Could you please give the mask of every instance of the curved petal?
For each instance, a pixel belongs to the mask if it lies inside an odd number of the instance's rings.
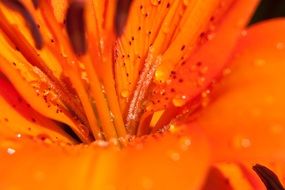
[[[285,150],[285,143],[284,139],[285,133],[285,103],[284,99],[285,93],[285,79],[284,75],[285,71],[285,19],[274,20],[254,26],[248,30],[246,35],[240,41],[232,61],[232,73],[224,79],[222,83],[217,86],[212,95],[213,100],[198,116],[198,120],[191,125],[197,125],[203,128],[209,137],[214,150],[215,160],[234,160],[244,162],[248,161],[264,163],[278,161],[277,163],[284,163],[285,159],[284,148]]]
[[[0,128],[0,135],[3,139],[3,136],[15,136],[20,137],[23,135],[27,135],[42,139],[48,139],[52,141],[59,142],[74,143],[75,141],[64,132],[56,123],[41,115],[32,109],[30,105],[21,97],[5,77],[0,74]]]
[[[24,138],[12,139],[2,139],[0,145],[0,162],[6,164],[0,164],[0,189],[16,188],[27,189],[118,189],[187,189],[198,189],[202,184],[206,176],[209,162],[208,151],[208,147],[205,139],[198,130],[190,133],[189,129],[183,127],[179,131],[162,134],[157,134],[150,137],[135,140],[132,145],[120,151],[112,147],[105,147],[106,143],[98,141],[97,144],[92,144],[87,147],[82,145],[74,146],[62,146],[35,141]]]
[[[124,178],[119,186],[123,189],[170,189],[178,189],[182,190],[191,189],[199,189],[205,179],[209,165],[208,164],[209,159],[208,146],[203,135],[202,135],[200,130],[190,130],[184,126],[177,126],[176,130],[163,135],[158,134],[148,137],[143,137],[137,141],[136,139],[134,146],[123,150],[123,161],[121,164],[121,171],[125,171]]]
[[[183,108],[188,107],[192,108],[193,103],[200,103],[199,96],[211,86],[218,79],[226,65],[226,64],[237,41],[240,37],[241,33],[252,13],[258,1],[254,0],[249,1],[245,0],[232,2],[219,19],[214,21],[212,28],[208,32],[201,33],[200,40],[202,41],[200,45],[189,58],[185,57],[185,60],[180,60],[179,64],[173,69],[168,81],[166,83],[156,84],[152,90],[153,90],[149,98],[150,101],[147,106],[147,111],[150,112],[164,109],[165,111],[156,125],[154,131],[169,123],[170,119],[179,113]],[[218,16],[215,15],[216,20]],[[156,74],[160,71],[158,70]]]

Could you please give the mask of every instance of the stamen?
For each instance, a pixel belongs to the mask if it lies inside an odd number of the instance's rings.
[[[39,7],[39,0],[32,0],[33,5],[35,9],[38,9]]]
[[[36,48],[40,50],[43,46],[43,41],[42,36],[40,32],[34,19],[30,13],[22,3],[18,0],[2,0],[1,2],[9,8],[10,8],[20,13],[25,20],[28,27],[34,40]]]
[[[45,21],[46,21],[48,26],[56,40],[59,42],[59,46],[65,54],[66,58],[64,59],[61,57],[60,63],[63,69],[64,74],[67,76],[71,76],[70,81],[73,87],[76,91],[81,102],[84,111],[88,121],[89,126],[93,133],[94,137],[98,140],[103,139],[102,132],[98,124],[98,119],[94,113],[94,111],[90,102],[90,98],[87,93],[80,74],[79,64],[78,60],[74,54],[74,53],[70,47],[68,40],[61,30],[60,25],[56,21],[55,17],[52,10],[51,4],[47,1],[42,1],[40,5],[41,10]]]
[[[128,110],[128,114],[126,120],[126,127],[129,134],[133,134],[133,135],[137,133],[137,129],[139,122],[140,117],[142,113],[143,107],[143,102],[145,98],[146,94],[149,89],[149,86],[153,78],[156,68],[160,65],[161,61],[161,56],[154,58],[152,52],[151,47],[147,58],[146,61],[144,70],[140,76],[137,86],[132,99]]]
[[[115,19],[115,29],[117,36],[121,36],[124,30],[124,26],[125,27],[128,15],[130,6],[132,1],[130,0],[117,0],[116,12]]]
[[[257,163],[254,167],[253,165],[253,170],[257,173],[260,178],[265,185],[267,189],[268,190],[284,190],[284,188],[278,178],[276,174],[272,171],[266,167],[262,165],[258,164]]]
[[[69,36],[74,51],[77,55],[81,55],[85,53],[86,53],[87,47],[85,36],[85,32],[84,15],[84,5],[82,2],[74,1],[69,5],[67,12],[66,20],[66,24],[67,32]]]

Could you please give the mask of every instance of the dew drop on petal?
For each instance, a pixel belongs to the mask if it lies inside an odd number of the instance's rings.
[[[36,171],[34,174],[34,176],[35,180],[39,181],[43,181],[45,178],[45,173],[42,171]]]
[[[197,81],[198,86],[202,86],[204,83],[206,79],[204,78],[206,77],[199,77]]]
[[[168,152],[168,154],[171,160],[175,161],[179,161],[180,159],[180,154],[177,152],[172,150]]]
[[[276,134],[280,134],[284,133],[285,126],[284,126],[280,124],[273,124],[275,125],[271,125],[269,128],[271,133]]]
[[[151,4],[155,6],[159,5],[161,1],[162,0],[151,0]]]
[[[230,68],[227,68],[223,70],[223,76],[227,76],[228,75],[232,72]]]
[[[154,75],[154,78],[156,82],[164,82],[165,78],[165,75],[163,71],[159,70],[157,70]]]
[[[232,142],[234,147],[238,149],[245,148],[249,148],[251,145],[251,140],[248,138],[241,136],[238,135],[233,138],[233,142]]]
[[[215,35],[215,33],[212,33],[207,35],[207,40],[209,40],[209,41],[213,39],[214,39]]]
[[[276,48],[279,50],[280,50],[284,49],[285,45],[283,42],[279,42],[276,44]]]
[[[243,37],[247,35],[248,34],[247,30],[243,30],[242,29],[241,34]]]
[[[182,137],[181,139],[180,137],[179,143],[180,141],[180,146],[181,150],[186,151],[188,150],[192,143],[191,139],[188,137]]]
[[[201,68],[200,71],[201,74],[206,74],[208,72],[208,68],[209,67],[205,66]]]
[[[254,65],[259,67],[265,65],[266,63],[267,62],[263,59],[258,59],[254,60]]]
[[[206,90],[204,92],[203,91],[201,95],[202,97],[203,98],[208,98],[209,94],[210,94],[210,90],[208,90],[210,89]]]
[[[109,142],[101,140],[97,140],[93,143],[96,145],[100,147],[104,148],[109,146]]]
[[[188,6],[189,2],[189,0],[183,0],[183,4],[186,6]]]
[[[185,105],[187,98],[185,95],[176,95],[172,100],[173,105],[176,107],[180,107],[184,105]]]
[[[179,130],[176,125],[172,124],[171,125],[170,123],[169,128],[168,130],[172,133],[175,133],[179,131]]]
[[[153,181],[148,177],[143,177],[141,180],[141,184],[143,188],[143,189],[148,190],[153,188]]]
[[[16,151],[15,149],[9,147],[8,149],[7,147],[7,152],[9,155],[13,155]]]

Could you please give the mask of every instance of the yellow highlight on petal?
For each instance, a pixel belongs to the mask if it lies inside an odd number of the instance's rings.
[[[162,114],[163,114],[165,110],[160,110],[162,111],[158,111],[154,113],[152,119],[150,123],[150,127],[154,127],[160,118]]]

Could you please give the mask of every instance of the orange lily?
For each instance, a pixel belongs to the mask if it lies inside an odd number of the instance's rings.
[[[244,30],[259,0],[142,0],[133,0],[130,9],[126,0],[119,7],[130,12],[124,29],[120,28],[124,23],[125,12],[118,13],[115,0],[96,1],[89,0],[83,1],[77,0],[63,1],[51,0],[34,1],[2,0],[0,4],[0,40],[1,44],[0,61],[0,169],[0,189],[7,189],[205,189],[265,189],[264,185],[252,171],[251,167],[257,163],[263,164],[274,170],[280,180],[284,183],[284,164],[285,106],[284,96],[285,48],[285,20],[281,19],[265,22]],[[119,15],[116,36],[113,15]],[[256,166],[260,174],[266,170]]]

